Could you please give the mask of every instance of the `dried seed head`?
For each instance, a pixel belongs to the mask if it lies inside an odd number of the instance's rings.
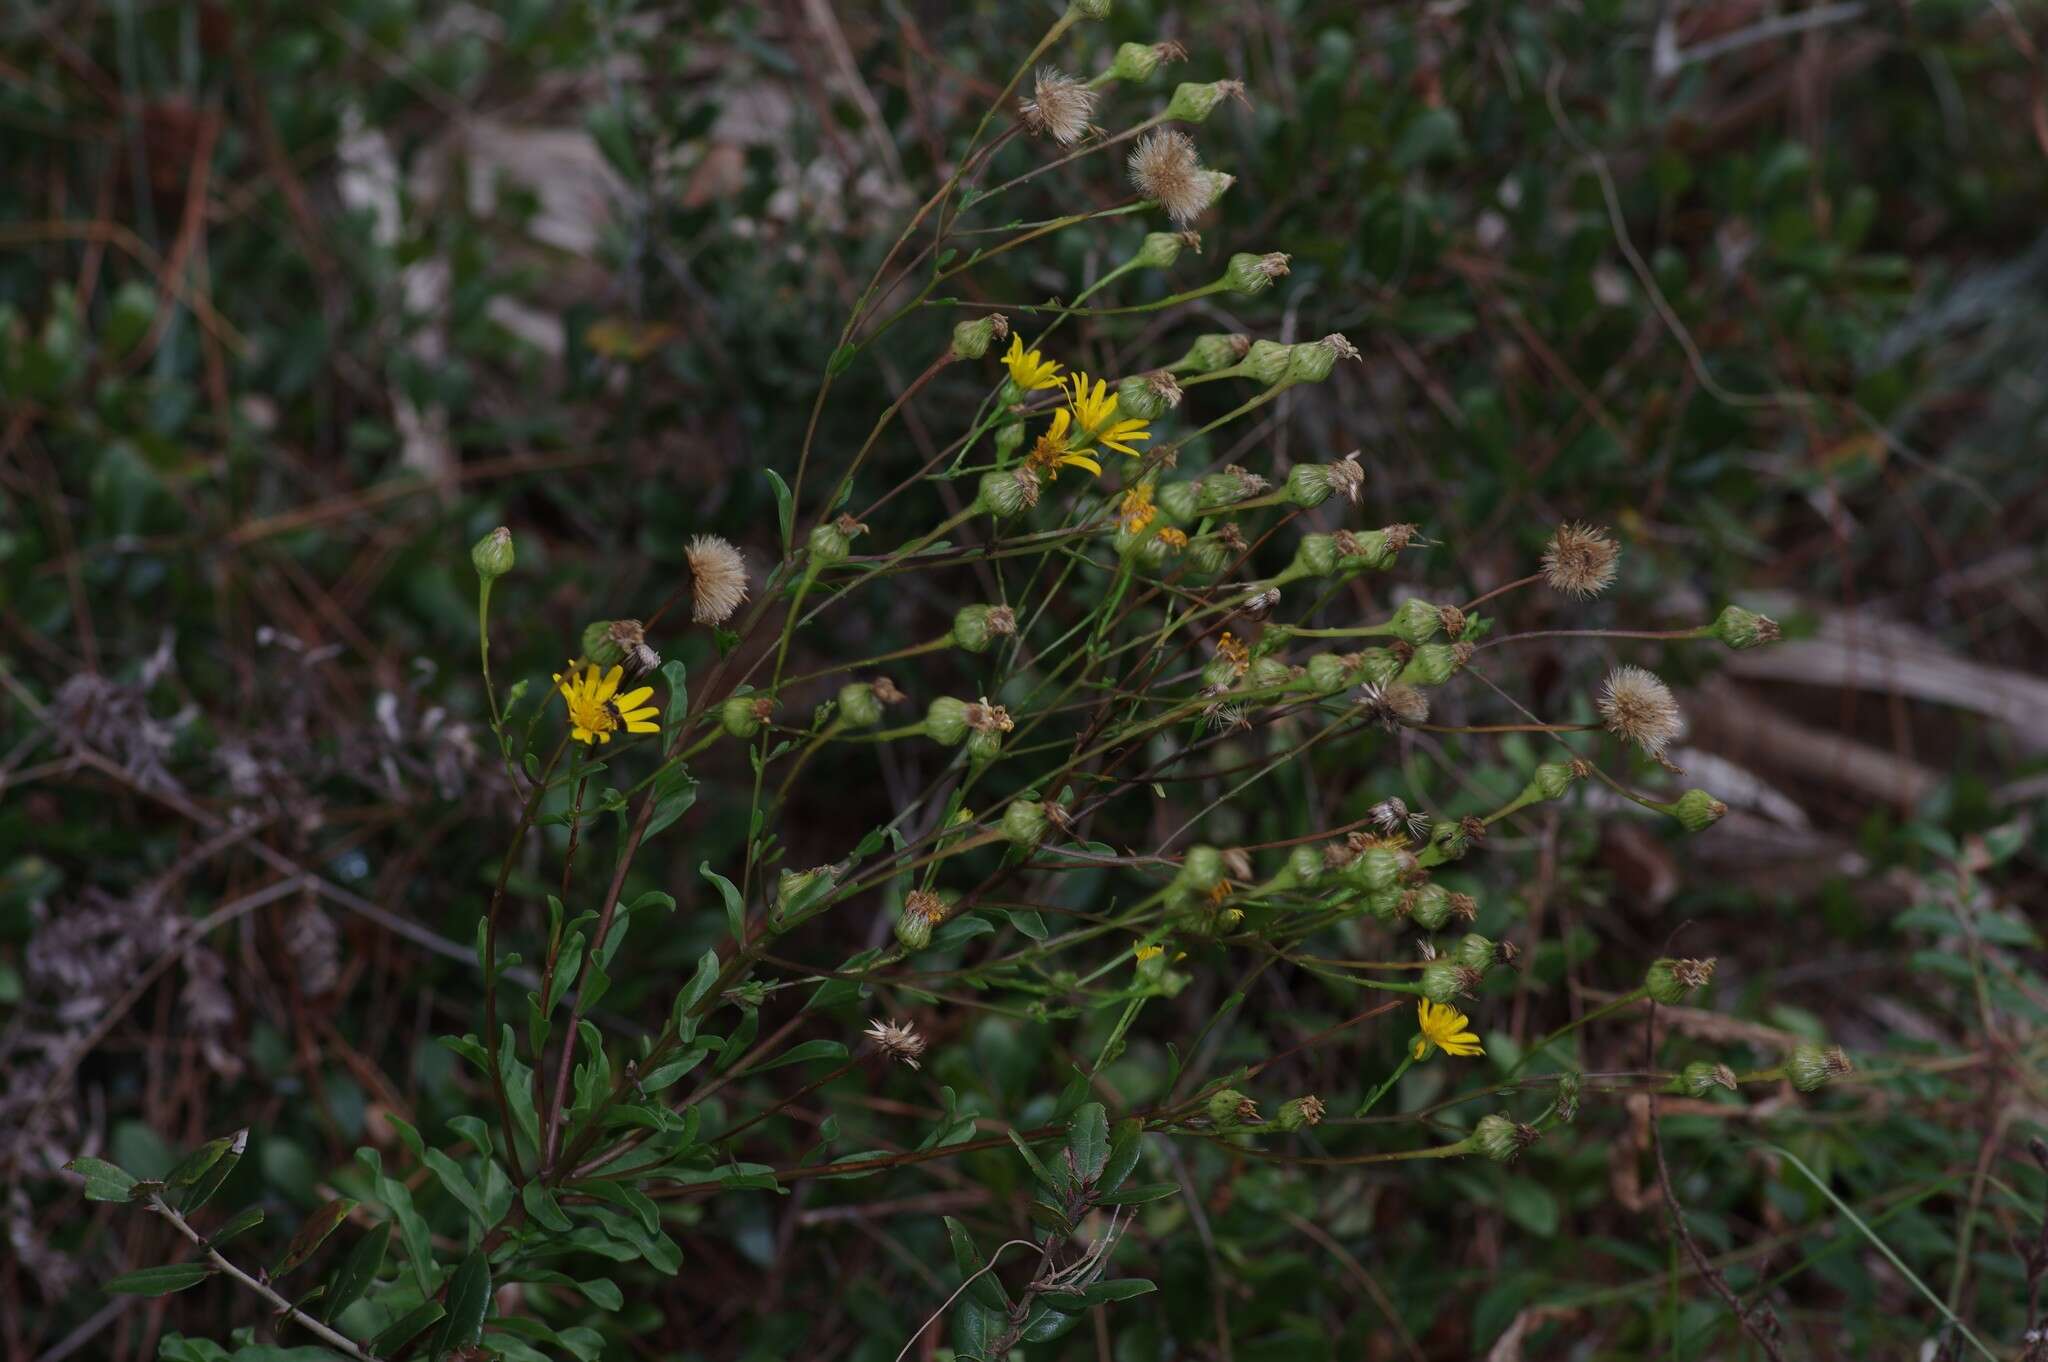
[[[1015,723],[1006,708],[1000,705],[991,705],[984,695],[975,703],[966,706],[964,715],[967,727],[978,733],[1011,732]]]
[[[1417,725],[1428,721],[1430,706],[1427,694],[1414,686],[1398,683],[1383,685],[1369,683],[1360,690],[1359,701],[1368,718],[1390,731],[1405,725]]]
[[[744,563],[737,549],[724,539],[709,535],[698,535],[690,541],[685,556],[691,576],[693,619],[700,624],[721,624],[730,618],[747,597],[748,584]]]
[[[1326,1111],[1326,1105],[1315,1095],[1305,1095],[1283,1104],[1273,1123],[1281,1131],[1294,1131],[1319,1124]]]
[[[1623,740],[1636,744],[1653,757],[1661,757],[1668,744],[1683,733],[1683,717],[1668,687],[1650,671],[1632,665],[1615,668],[1605,680],[1598,707],[1608,729]]]
[[[891,704],[904,701],[907,697],[889,677],[877,677],[871,684],[871,689],[876,700],[884,704]]]
[[[1601,530],[1581,524],[1568,523],[1558,527],[1548,543],[1542,557],[1543,577],[1551,588],[1565,595],[1583,599],[1596,595],[1612,583],[1616,575],[1620,547]]]
[[[1172,128],[1151,133],[1141,140],[1127,160],[1132,183],[1141,196],[1158,203],[1178,225],[1185,227],[1209,205],[1215,189],[1202,169],[1194,143],[1186,134]]]
[[[927,1041],[919,1035],[910,1022],[887,1022],[877,1019],[872,1021],[864,1033],[882,1052],[914,1069],[921,1068],[918,1058],[927,1047]]]
[[[1335,462],[1322,466],[1322,472],[1327,482],[1329,491],[1344,496],[1347,501],[1356,504],[1362,492],[1364,473],[1358,457],[1360,451],[1354,450]]]
[[[1033,97],[1021,106],[1022,121],[1035,135],[1051,135],[1060,145],[1072,145],[1086,133],[1098,93],[1080,81],[1047,64],[1038,68]]]

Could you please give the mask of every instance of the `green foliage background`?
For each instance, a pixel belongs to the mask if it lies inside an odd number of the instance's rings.
[[[109,1313],[103,1280],[175,1256],[167,1228],[113,1205],[82,1210],[63,1160],[92,1152],[146,1178],[239,1125],[255,1131],[220,1205],[262,1204],[266,1255],[334,1194],[379,1201],[366,1144],[450,1242],[465,1218],[385,1117],[449,1148],[483,1094],[440,1037],[478,1030],[473,940],[517,800],[489,753],[467,545],[498,523],[515,527],[520,567],[496,587],[493,671],[543,688],[590,620],[647,613],[678,584],[691,535],[730,537],[760,575],[779,557],[776,499],[847,306],[1054,9],[1032,4],[252,4],[21,8],[0,21],[0,714],[0,1126],[10,1254],[0,1266],[0,1343],[12,1358],[175,1356],[259,1317],[225,1282]],[[1527,571],[1559,519],[1611,524],[1628,547],[1617,591],[1583,611],[1532,605],[1522,627],[1677,627],[1730,599],[1782,601],[1789,634],[1813,636],[1871,606],[2001,676],[2041,672],[2048,256],[2040,7],[1926,2],[1713,52],[1766,13],[1754,6],[1277,3],[1121,4],[1053,55],[1093,72],[1120,41],[1178,40],[1188,61],[1097,115],[1112,130],[1154,107],[1174,80],[1242,79],[1250,96],[1198,129],[1205,160],[1238,178],[1180,268],[1132,283],[1130,303],[1200,283],[1234,251],[1288,251],[1292,272],[1260,299],[1071,324],[1058,349],[1071,366],[1117,375],[1166,361],[1199,332],[1351,337],[1365,356],[1188,461],[1267,472],[1363,450],[1366,525],[1421,523],[1433,595],[1462,600]],[[2020,1356],[2044,1178],[2024,1149],[2041,1122],[2039,733],[1952,705],[1812,683],[1751,688],[1748,701],[1912,759],[1937,783],[1881,799],[1810,770],[1786,779],[1814,834],[1790,853],[1673,840],[1613,809],[1534,817],[1465,868],[1491,936],[1529,936],[1524,980],[1478,1013],[1495,1080],[1524,1045],[1635,981],[1667,942],[1722,959],[1717,1035],[1677,1028],[1659,1062],[1772,1063],[1771,1037],[1831,1038],[1856,1052],[1864,1078],[1793,1103],[1753,1094],[1661,1122],[1689,1224],[1738,1292],[1771,1299],[1793,1357],[1973,1356],[1946,1310],[2004,1357]],[[1581,1116],[1513,1165],[1324,1166],[1215,1141],[1155,1139],[1143,1177],[1187,1192],[1143,1208],[1116,1261],[1161,1290],[1105,1309],[1034,1358],[1741,1357],[1751,1345],[1669,1235],[1629,1101],[1588,1093]],[[604,1356],[891,1358],[960,1282],[943,1215],[987,1250],[1026,1229],[1031,1175],[1006,1139],[950,1161],[673,1203],[682,1273],[614,1264],[620,1302],[535,1291],[525,1308]],[[972,981],[926,1013],[926,1069],[862,1069],[817,1096],[817,1125],[757,1127],[747,1158],[778,1169],[974,1123],[983,1133],[1048,1126],[1115,1016],[976,1004]],[[1263,1105],[1313,1091],[1346,1116],[1399,1056],[1406,1022],[1303,1044],[1358,1011],[1357,993],[1201,950],[1089,1094],[1117,1112],[1158,1101],[1182,1063],[1212,1077],[1257,1064]],[[1455,737],[1336,751],[1203,825],[1215,844],[1281,842],[1395,792],[1444,815],[1488,811],[1521,787],[1536,744]],[[697,870],[743,860],[748,805],[708,796],[636,862],[626,892],[679,900],[634,940],[604,1005],[609,1026],[657,1023],[727,918]],[[790,867],[838,860],[920,781],[857,748],[813,763],[780,829]],[[859,595],[797,637],[799,671],[934,638],[989,583],[962,572]],[[958,296],[1000,305],[1069,295],[1129,254],[1146,224],[1117,217],[981,266]],[[831,473],[963,315],[935,308],[847,372],[816,440]],[[936,451],[995,378],[993,364],[945,372],[890,437],[861,505]],[[1518,695],[1547,716],[1584,717],[1605,652],[1521,651]],[[1021,221],[1122,203],[1128,190],[1100,157],[1034,181]],[[814,970],[885,938],[894,903],[863,900],[791,947]],[[925,482],[870,521],[874,544],[900,544],[966,503],[953,483]],[[1642,1069],[1640,1024],[1580,1034],[1588,1074]],[[1131,846],[1179,825],[1222,787],[1162,793],[1158,815],[1098,835]],[[977,693],[976,660],[947,652],[916,660],[914,696]],[[555,872],[533,859],[511,883],[529,960]],[[876,1004],[840,1000],[793,1035],[851,1043]],[[190,944],[181,932],[285,875],[295,888]],[[760,1078],[706,1103],[729,1126],[793,1086]],[[1640,657],[1676,683],[1707,685],[1722,656],[1674,650]],[[1370,1126],[1273,1146],[1313,1160],[1377,1145]],[[709,630],[654,640],[698,678],[719,660]],[[1395,1092],[1409,1117],[1452,1091],[1441,1062]],[[736,747],[697,765],[706,792],[747,782]],[[1653,75],[1660,18],[1698,59]],[[1377,585],[1342,602],[1363,619],[1392,602]],[[1106,891],[1085,871],[1064,881],[1073,908]],[[1021,142],[998,165],[1015,175],[1048,153]]]

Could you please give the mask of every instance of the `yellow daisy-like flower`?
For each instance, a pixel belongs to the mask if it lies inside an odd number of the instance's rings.
[[[1066,407],[1054,411],[1049,428],[1038,437],[1027,460],[1029,465],[1050,480],[1056,480],[1060,468],[1070,466],[1080,467],[1099,477],[1102,470],[1099,461],[1088,454],[1071,449],[1072,414]]]
[[[1163,955],[1163,947],[1156,944],[1140,944],[1133,949],[1136,961],[1140,964]]]
[[[1010,348],[1002,359],[1016,388],[1026,392],[1061,386],[1062,381],[1058,376],[1059,362],[1043,359],[1037,349],[1025,350],[1020,336],[1013,334]]]
[[[1174,550],[1181,550],[1186,548],[1188,544],[1188,537],[1183,531],[1170,527],[1160,529],[1157,535],[1159,541]]]
[[[573,662],[569,678],[557,673],[552,677],[565,700],[571,724],[571,737],[586,744],[608,743],[613,732],[658,733],[659,726],[654,720],[658,708],[644,703],[653,695],[653,688],[645,686],[619,694],[624,668],[616,665],[601,674],[596,664],[587,664],[581,676],[575,674]]]
[[[1453,1006],[1437,1004],[1427,999],[1419,999],[1418,1007],[1420,1033],[1412,1049],[1413,1059],[1420,1060],[1426,1058],[1431,1048],[1440,1048],[1447,1054],[1460,1057],[1482,1056],[1484,1052],[1477,1036],[1468,1029],[1468,1017]]]
[[[1116,394],[1108,390],[1106,381],[1098,379],[1091,382],[1085,373],[1077,372],[1070,377],[1070,401],[1076,422],[1081,432],[1099,446],[1136,457],[1141,453],[1128,442],[1150,440],[1147,420],[1136,418],[1116,419],[1118,400]]]
[[[1124,493],[1119,506],[1119,517],[1122,528],[1126,534],[1135,535],[1141,533],[1153,520],[1157,514],[1153,499],[1153,489],[1151,483],[1143,483]]]

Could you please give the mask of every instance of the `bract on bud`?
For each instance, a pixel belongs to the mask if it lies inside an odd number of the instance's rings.
[[[510,530],[500,525],[475,543],[471,550],[471,558],[474,569],[483,581],[490,582],[510,572],[515,564],[514,544]]]

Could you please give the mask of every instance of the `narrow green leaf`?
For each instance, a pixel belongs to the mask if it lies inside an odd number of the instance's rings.
[[[479,1341],[491,1294],[491,1275],[488,1260],[481,1251],[472,1251],[451,1278],[446,1296],[446,1315],[430,1346],[430,1356],[438,1358],[451,1351],[471,1347]]]
[[[374,1336],[369,1345],[369,1352],[380,1355],[395,1352],[445,1316],[447,1310],[437,1301],[428,1301],[416,1307]]]
[[[328,1202],[310,1216],[290,1242],[283,1256],[271,1273],[272,1278],[283,1276],[305,1263],[359,1203],[349,1198],[338,1198]]]
[[[737,888],[726,878],[711,869],[707,861],[700,864],[699,874],[718,889],[724,902],[730,933],[736,942],[743,940],[745,916],[742,898]]]
[[[211,1169],[228,1151],[234,1137],[222,1137],[204,1143],[173,1168],[164,1178],[166,1186],[174,1189],[190,1186]]]
[[[193,1182],[182,1198],[182,1209],[188,1213],[203,1207],[219,1189],[238,1164],[247,1147],[249,1129],[243,1128],[227,1138],[227,1148]]]
[[[204,1280],[212,1273],[207,1264],[187,1263],[156,1266],[121,1275],[104,1284],[102,1290],[107,1293],[146,1296],[160,1296],[188,1288]]]
[[[1121,1185],[1135,1166],[1142,1149],[1143,1124],[1135,1119],[1127,1119],[1116,1126],[1104,1166],[1095,1183],[1098,1193],[1112,1192]]]
[[[771,482],[778,509],[778,517],[783,545],[787,546],[792,543],[794,510],[793,496],[787,484],[773,468],[763,468]],[[833,362],[838,362],[836,353]]]
[[[539,1183],[529,1181],[522,1190],[521,1197],[525,1208],[535,1221],[547,1229],[558,1232],[568,1232],[572,1227],[552,1192]]]
[[[747,1072],[758,1073],[788,1065],[823,1059],[844,1060],[847,1056],[847,1049],[843,1043],[831,1040],[818,1039],[800,1043],[775,1058],[754,1066]]]
[[[390,1223],[386,1222],[373,1229],[359,1240],[331,1279],[322,1318],[330,1321],[361,1297],[375,1279],[384,1262],[390,1236]]]
[[[964,1278],[974,1278],[965,1292],[967,1299],[986,1309],[994,1311],[1007,1310],[1009,1302],[1000,1282],[993,1273],[982,1272],[985,1262],[977,1247],[961,1223],[951,1217],[945,1217],[944,1222],[956,1264]]]
[[[264,1222],[264,1213],[260,1206],[252,1205],[239,1212],[206,1236],[209,1245],[218,1247]]]
[[[85,1195],[88,1200],[99,1201],[127,1202],[138,1180],[126,1171],[111,1163],[96,1158],[81,1156],[66,1163],[65,1168],[85,1179]]]
[[[1078,1109],[1069,1130],[1067,1147],[1078,1177],[1084,1181],[1092,1181],[1104,1170],[1109,1144],[1108,1126],[1105,1108],[1098,1102],[1089,1102]]]
[[[1098,1205],[1132,1205],[1143,1204],[1163,1199],[1177,1194],[1179,1190],[1178,1184],[1167,1182],[1140,1185],[1121,1191],[1098,1196],[1096,1200]]]
[[[668,697],[664,719],[664,733],[672,739],[687,717],[688,709],[687,668],[685,663],[677,659],[672,659],[663,663],[660,671],[668,689]]]
[[[467,1176],[451,1157],[439,1150],[426,1150],[423,1160],[427,1167],[434,1172],[441,1184],[486,1231],[490,1228],[480,1196]]]

